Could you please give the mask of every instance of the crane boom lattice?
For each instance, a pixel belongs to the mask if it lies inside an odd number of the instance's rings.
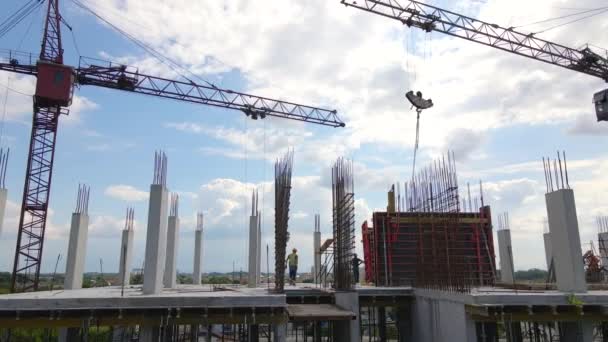
[[[587,47],[579,50],[571,48],[535,37],[533,33],[521,33],[512,28],[506,28],[469,17],[414,0],[340,0],[344,5],[396,20],[407,26],[420,28],[428,32],[435,31],[481,44],[505,51],[601,78],[608,82],[608,60]]]

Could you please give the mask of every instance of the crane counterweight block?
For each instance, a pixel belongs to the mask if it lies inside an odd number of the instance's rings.
[[[37,71],[37,79],[35,97],[35,105],[39,107],[66,107],[71,104],[73,95],[75,77],[73,68],[69,66],[39,60],[36,67]]]
[[[597,119],[597,121],[608,121],[608,89],[606,89],[601,91],[594,94],[593,101],[594,102]]]

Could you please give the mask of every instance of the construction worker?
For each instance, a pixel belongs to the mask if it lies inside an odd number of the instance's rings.
[[[354,284],[357,284],[359,281],[359,267],[364,261],[358,258],[356,252],[353,256],[352,262],[353,278]]]
[[[298,260],[297,249],[293,247],[292,253],[288,255],[287,260],[286,259],[289,269],[289,276],[290,284],[295,286],[295,284],[297,273]]]

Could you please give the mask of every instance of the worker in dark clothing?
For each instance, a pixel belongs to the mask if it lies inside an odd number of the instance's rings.
[[[359,266],[364,263],[364,261],[358,258],[356,252],[353,256],[352,262],[353,278],[354,284],[358,283],[359,281]]]

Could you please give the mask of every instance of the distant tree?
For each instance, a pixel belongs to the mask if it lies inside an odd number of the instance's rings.
[[[545,282],[547,278],[548,274],[548,272],[544,270],[533,268],[534,269],[524,270],[520,270],[515,272],[515,279],[519,281],[538,282]]]
[[[131,275],[130,284],[136,285],[139,284],[143,284],[143,274],[139,272],[132,274]]]

